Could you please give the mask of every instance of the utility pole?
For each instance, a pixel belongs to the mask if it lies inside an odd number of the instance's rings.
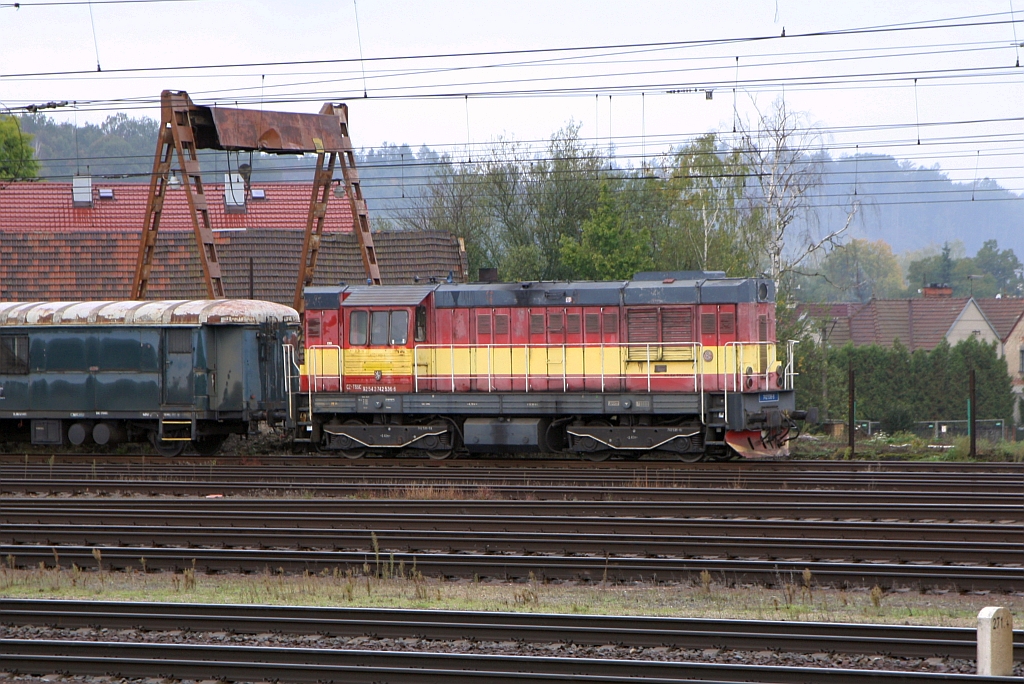
[[[852,459],[855,453],[855,431],[856,427],[855,420],[855,373],[851,359],[849,362],[848,375],[848,428],[849,450],[849,458]]]
[[[975,371],[972,367],[969,372],[968,422],[970,442],[970,457],[975,459],[977,455],[976,446],[976,392]]]

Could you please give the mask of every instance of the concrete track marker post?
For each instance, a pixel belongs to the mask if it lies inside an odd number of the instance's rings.
[[[980,611],[978,616],[977,639],[977,674],[987,676],[1012,676],[1014,662],[1013,655],[1013,636],[1012,615],[1009,610],[1003,607],[986,607]]]

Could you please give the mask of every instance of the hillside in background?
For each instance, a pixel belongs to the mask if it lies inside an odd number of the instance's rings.
[[[1024,255],[1024,199],[986,178],[973,183],[954,183],[939,168],[924,168],[883,155],[860,155],[825,161],[823,182],[811,198],[815,210],[808,227],[820,233],[842,226],[854,201],[860,206],[848,237],[887,241],[896,254],[959,242],[968,253],[974,254],[986,240],[996,239],[1000,246]],[[126,182],[146,182],[152,166],[158,122],[145,118],[134,119],[119,113],[99,125],[59,124],[41,114],[21,117],[23,131],[34,135],[33,144],[41,164],[40,177],[50,180],[69,180],[76,172]],[[363,190],[373,217],[393,219],[402,214],[408,214],[429,183],[440,155],[425,147],[415,150],[407,145],[386,145],[358,155]],[[285,181],[311,182],[314,158],[293,155],[235,154],[205,150],[199,153],[206,182],[223,182],[224,173],[237,171],[239,164],[252,162],[254,183]]]
[[[881,155],[859,155],[826,162],[823,182],[813,201],[818,206],[819,230],[842,227],[854,199],[860,204],[858,214],[851,228],[851,237],[887,241],[895,254],[919,250],[924,247],[960,242],[969,254],[975,253],[986,240],[996,239],[1001,247],[1013,249],[1018,255],[1024,252],[1024,199],[985,177],[975,183],[954,183],[940,169],[917,167],[908,162]]]

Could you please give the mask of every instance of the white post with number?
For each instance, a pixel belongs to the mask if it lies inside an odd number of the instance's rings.
[[[977,639],[977,674],[988,676],[1008,676],[1012,674],[1014,662],[1013,655],[1013,634],[1012,615],[1005,607],[986,607],[980,611],[978,616]]]

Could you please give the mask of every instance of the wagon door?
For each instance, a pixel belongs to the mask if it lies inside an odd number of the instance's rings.
[[[191,405],[193,401],[193,330],[189,328],[174,328],[165,330],[164,335],[164,344],[165,354],[163,378],[163,403],[169,405]]]

